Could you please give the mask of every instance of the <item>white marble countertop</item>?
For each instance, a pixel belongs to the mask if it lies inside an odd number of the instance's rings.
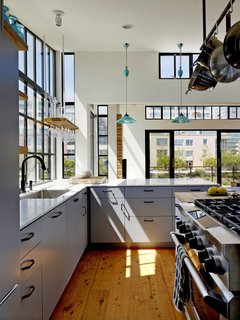
[[[208,182],[202,179],[192,179],[187,179],[124,179],[108,180],[102,184],[94,184],[90,185],[86,184],[70,184],[68,180],[57,180],[50,182],[45,183],[38,186],[34,187],[32,192],[38,191],[43,189],[54,190],[68,189],[69,191],[60,196],[56,198],[50,199],[24,199],[24,194],[20,196],[20,229],[22,229],[36,220],[65,201],[73,196],[87,187],[110,187],[153,186],[183,186],[192,185],[190,186],[199,185],[217,185],[214,183]]]
[[[98,187],[107,186],[114,187],[114,186],[118,187],[139,186],[173,186],[171,187],[178,186],[186,186],[203,185],[201,186],[208,185],[216,185],[216,183],[211,182],[198,178],[182,178],[176,179],[172,178],[174,179],[125,179],[107,180],[105,183],[101,184],[94,185],[94,187]]]

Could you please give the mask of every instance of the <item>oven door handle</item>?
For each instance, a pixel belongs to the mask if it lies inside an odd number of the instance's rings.
[[[185,264],[195,283],[198,288],[198,289],[204,300],[207,304],[220,313],[224,316],[227,317],[229,312],[229,303],[232,298],[234,298],[233,294],[229,291],[228,290],[227,295],[229,298],[228,302],[222,295],[218,295],[212,292],[209,292],[194,266],[191,261],[190,257],[185,257],[184,260]],[[182,246],[178,238],[178,237],[182,235],[174,232],[170,232],[171,237],[175,243],[176,247],[181,246]]]

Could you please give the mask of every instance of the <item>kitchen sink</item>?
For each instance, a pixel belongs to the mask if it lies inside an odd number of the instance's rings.
[[[30,192],[25,194],[21,194],[20,197],[22,199],[50,199],[57,198],[62,195],[68,192],[69,191],[68,189],[60,190],[47,189],[43,189],[35,192]]]

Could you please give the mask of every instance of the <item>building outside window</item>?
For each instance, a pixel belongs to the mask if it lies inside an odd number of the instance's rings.
[[[188,139],[186,141],[186,146],[193,146],[193,140],[191,139],[192,140]]]

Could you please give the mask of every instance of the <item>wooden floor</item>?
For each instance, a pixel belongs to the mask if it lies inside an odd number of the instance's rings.
[[[176,312],[172,300],[174,273],[174,249],[167,249],[125,249],[103,250],[87,250],[81,259],[69,283],[51,317],[51,320],[61,320],[65,319],[82,320],[148,320],[161,319],[165,320],[184,319],[181,313]]]

